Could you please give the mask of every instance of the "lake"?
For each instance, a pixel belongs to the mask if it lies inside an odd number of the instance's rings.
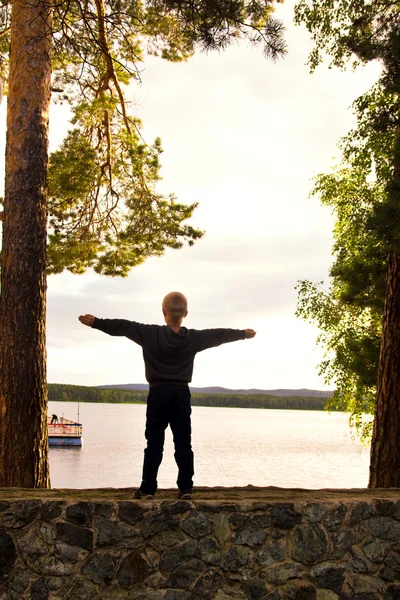
[[[348,424],[348,416],[342,413],[328,413],[321,411],[306,411],[205,407],[192,407],[192,440],[195,457],[195,486],[275,486],[289,488],[364,488],[368,484],[369,449],[352,437]],[[79,403],[80,421],[83,425],[83,448],[49,448],[52,488],[74,488],[137,487],[140,483],[144,447],[145,405]],[[159,488],[176,487],[177,470],[173,456],[172,434],[168,428],[163,461],[159,473]],[[67,402],[49,402],[49,413],[76,420],[78,404]]]

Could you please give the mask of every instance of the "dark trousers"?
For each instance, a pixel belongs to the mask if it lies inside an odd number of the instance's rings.
[[[190,392],[188,387],[177,385],[160,385],[150,389],[147,401],[146,422],[145,436],[147,440],[147,446],[144,452],[144,459],[142,481],[140,488],[145,494],[155,494],[157,487],[157,472],[162,461],[166,427],[170,426],[172,431],[175,450],[174,456],[178,467],[178,474],[177,485],[180,490],[191,490],[193,486],[194,464],[194,458],[191,443],[191,417]]]

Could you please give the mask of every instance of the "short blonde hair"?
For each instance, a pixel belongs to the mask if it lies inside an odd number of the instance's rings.
[[[182,293],[178,292],[169,292],[164,298],[162,302],[162,307],[166,315],[170,318],[172,322],[176,323],[180,323],[186,315],[188,309],[188,305],[186,297]]]

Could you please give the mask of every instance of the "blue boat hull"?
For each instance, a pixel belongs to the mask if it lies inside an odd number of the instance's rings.
[[[77,437],[51,437],[49,436],[48,442],[50,447],[51,446],[73,446],[77,447],[82,446],[82,439]]]

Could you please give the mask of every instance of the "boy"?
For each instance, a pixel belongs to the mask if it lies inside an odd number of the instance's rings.
[[[100,319],[88,314],[79,317],[79,321],[85,325],[114,336],[124,336],[142,346],[146,377],[150,387],[147,403],[145,436],[147,440],[147,446],[144,452],[142,483],[135,494],[135,498],[153,499],[157,489],[157,473],[162,460],[165,434],[168,423],[172,429],[175,451],[174,455],[178,468],[178,478],[179,498],[190,499],[192,495],[194,468],[193,453],[191,445],[191,413],[189,384],[192,378],[193,364],[197,352],[229,342],[255,337],[256,333],[253,329],[240,330],[226,329],[210,329],[202,330],[188,329],[182,326],[182,321],[188,315],[187,298],[179,292],[172,292],[163,297],[162,310],[166,325],[148,325],[121,319]]]

